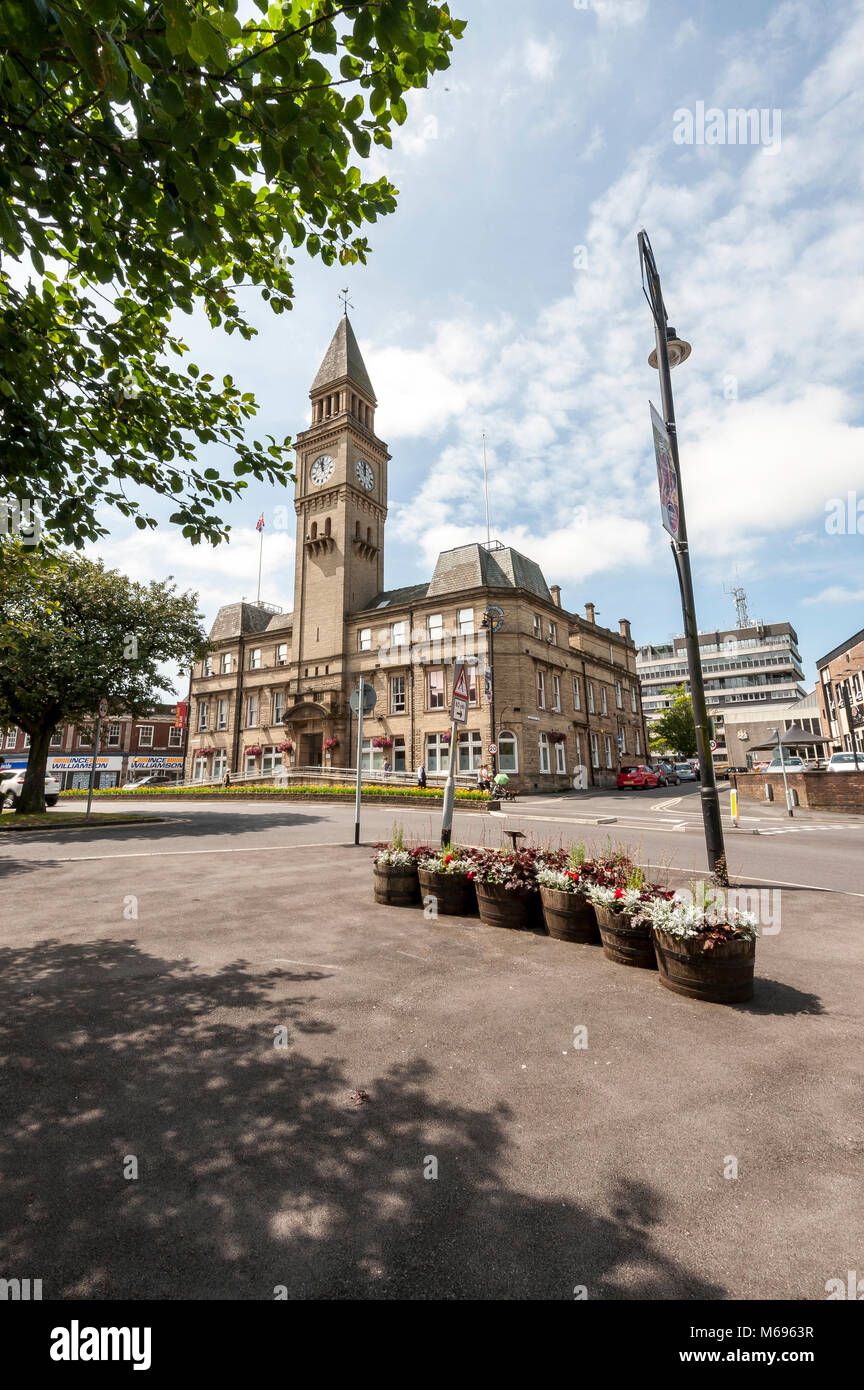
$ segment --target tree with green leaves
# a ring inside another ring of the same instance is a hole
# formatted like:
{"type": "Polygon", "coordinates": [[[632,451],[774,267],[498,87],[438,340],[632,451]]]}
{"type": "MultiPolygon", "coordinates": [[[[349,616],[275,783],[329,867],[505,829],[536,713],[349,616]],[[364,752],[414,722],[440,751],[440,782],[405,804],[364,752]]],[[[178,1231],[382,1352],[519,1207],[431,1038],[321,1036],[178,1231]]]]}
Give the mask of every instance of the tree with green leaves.
{"type": "Polygon", "coordinates": [[[361,228],[394,210],[397,191],[385,177],[365,183],[359,165],[374,144],[390,148],[393,125],[406,121],[405,94],[444,68],[465,24],[429,0],[282,0],[241,21],[236,0],[4,0],[0,9],[0,470],[6,495],[39,504],[46,527],[76,546],[107,533],[99,512],[106,502],[142,528],[155,527],[147,493],[173,500],[171,519],[192,542],[222,540],[229,530],[217,511],[246,487],[246,476],[280,485],[291,479],[288,439],[248,440],[247,426],[257,409],[254,394],[183,361],[188,350],[171,317],[202,305],[211,325],[248,338],[254,333],[239,303],[238,290],[255,286],[277,315],[293,305],[293,252],[301,248],[328,264],[365,262],[369,247],[361,228]],[[201,445],[224,446],[225,466],[201,466],[196,458],[201,445]]]}
{"type": "Polygon", "coordinates": [[[48,542],[33,548],[8,538],[0,548],[0,725],[16,725],[31,736],[27,773],[15,810],[22,813],[45,812],[44,781],[51,734],[63,722],[92,721],[98,698],[108,698],[109,711],[145,715],[160,698],[166,682],[162,666],[171,662],[186,667],[206,652],[208,644],[195,594],[178,593],[172,579],[144,585],[48,542]]]}
{"type": "Polygon", "coordinates": [[[697,746],[692,701],[683,684],[664,690],[663,694],[672,697],[673,703],[653,720],[649,728],[651,749],[657,752],[674,752],[687,759],[695,755],[697,746]]]}

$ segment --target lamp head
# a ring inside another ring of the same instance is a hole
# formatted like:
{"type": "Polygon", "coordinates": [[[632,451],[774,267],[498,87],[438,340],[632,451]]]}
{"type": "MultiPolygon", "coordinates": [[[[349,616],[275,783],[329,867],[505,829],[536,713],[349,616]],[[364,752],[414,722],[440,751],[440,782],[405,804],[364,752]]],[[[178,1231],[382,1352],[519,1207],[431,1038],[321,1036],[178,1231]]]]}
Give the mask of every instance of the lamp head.
{"type": "MultiPolygon", "coordinates": [[[[675,329],[667,324],[666,333],[670,368],[674,368],[685,361],[690,355],[692,349],[690,344],[684,340],[679,338],[675,329]]],[[[649,356],[648,362],[654,369],[659,368],[656,347],[649,356]]]]}

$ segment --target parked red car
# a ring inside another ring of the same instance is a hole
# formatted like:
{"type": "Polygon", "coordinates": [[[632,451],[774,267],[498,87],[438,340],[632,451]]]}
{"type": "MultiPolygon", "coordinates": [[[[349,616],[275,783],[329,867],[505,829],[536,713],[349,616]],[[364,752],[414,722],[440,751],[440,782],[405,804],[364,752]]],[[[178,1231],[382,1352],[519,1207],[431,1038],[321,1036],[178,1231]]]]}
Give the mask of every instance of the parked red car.
{"type": "Polygon", "coordinates": [[[636,788],[656,788],[659,784],[658,774],[649,767],[644,765],[622,767],[619,772],[616,785],[620,789],[629,787],[636,788]]]}

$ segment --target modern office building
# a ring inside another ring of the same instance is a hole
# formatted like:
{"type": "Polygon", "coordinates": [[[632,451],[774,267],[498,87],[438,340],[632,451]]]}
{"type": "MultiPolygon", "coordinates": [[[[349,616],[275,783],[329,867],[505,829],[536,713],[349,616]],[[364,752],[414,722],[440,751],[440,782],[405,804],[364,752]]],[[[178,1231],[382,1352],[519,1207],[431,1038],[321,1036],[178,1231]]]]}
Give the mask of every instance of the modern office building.
{"type": "MultiPolygon", "coordinates": [[[[716,763],[737,765],[737,751],[728,748],[725,733],[725,714],[728,710],[771,703],[780,704],[801,700],[805,695],[804,676],[796,631],[788,622],[768,623],[752,620],[744,627],[699,633],[700,654],[707,704],[717,745],[713,755],[716,763]]],[[[641,645],[637,651],[636,665],[641,686],[643,707],[648,724],[673,703],[669,690],[682,684],[689,694],[689,678],[684,635],[674,637],[669,643],[641,645]]]]}

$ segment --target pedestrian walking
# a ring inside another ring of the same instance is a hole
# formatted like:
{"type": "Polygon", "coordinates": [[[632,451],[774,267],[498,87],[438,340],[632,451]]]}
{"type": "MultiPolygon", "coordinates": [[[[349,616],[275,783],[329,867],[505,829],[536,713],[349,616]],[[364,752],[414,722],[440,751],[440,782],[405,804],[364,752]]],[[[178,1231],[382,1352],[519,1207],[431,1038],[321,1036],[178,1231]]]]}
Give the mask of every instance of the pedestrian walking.
{"type": "Polygon", "coordinates": [[[426,766],[421,762],[417,768],[416,778],[418,787],[425,789],[427,785],[426,766]]]}
{"type": "Polygon", "coordinates": [[[225,789],[229,788],[231,784],[230,774],[226,769],[223,779],[222,784],[225,789]]]}

